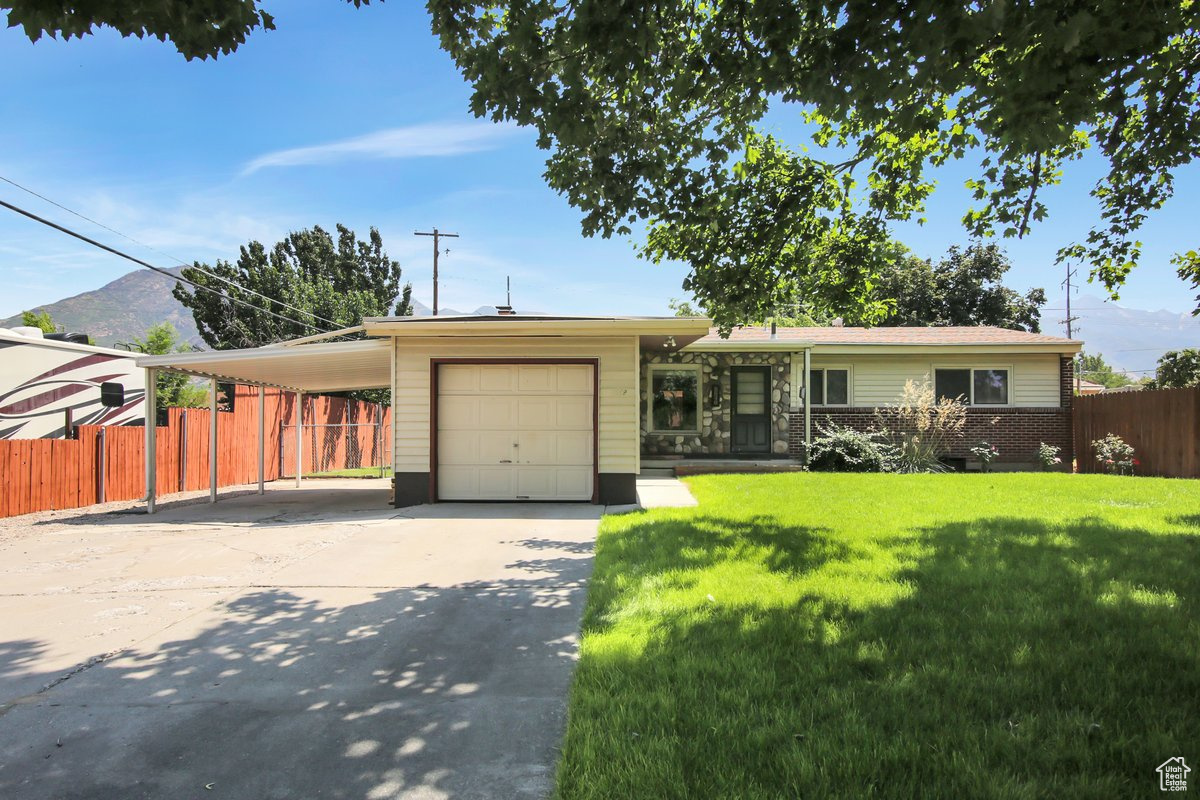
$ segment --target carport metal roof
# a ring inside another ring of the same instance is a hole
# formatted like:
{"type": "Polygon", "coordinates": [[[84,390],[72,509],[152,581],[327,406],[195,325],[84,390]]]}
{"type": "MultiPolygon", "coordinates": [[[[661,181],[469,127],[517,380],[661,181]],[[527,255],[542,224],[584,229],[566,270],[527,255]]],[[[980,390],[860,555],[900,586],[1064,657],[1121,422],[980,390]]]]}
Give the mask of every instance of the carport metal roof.
{"type": "Polygon", "coordinates": [[[274,387],[309,393],[389,387],[391,374],[390,339],[368,339],[352,341],[313,343],[294,346],[272,346],[239,350],[210,351],[139,357],[137,363],[139,367],[165,369],[222,381],[274,387]]]}

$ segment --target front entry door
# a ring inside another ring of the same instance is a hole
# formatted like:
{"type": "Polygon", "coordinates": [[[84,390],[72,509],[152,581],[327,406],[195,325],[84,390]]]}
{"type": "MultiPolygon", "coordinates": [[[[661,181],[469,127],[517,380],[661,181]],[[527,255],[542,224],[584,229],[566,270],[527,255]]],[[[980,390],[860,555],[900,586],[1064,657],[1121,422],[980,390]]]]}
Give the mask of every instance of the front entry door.
{"type": "Polygon", "coordinates": [[[732,451],[736,453],[767,453],[771,451],[770,433],[771,427],[769,411],[770,407],[770,367],[735,367],[732,371],[732,422],[731,429],[732,451]]]}

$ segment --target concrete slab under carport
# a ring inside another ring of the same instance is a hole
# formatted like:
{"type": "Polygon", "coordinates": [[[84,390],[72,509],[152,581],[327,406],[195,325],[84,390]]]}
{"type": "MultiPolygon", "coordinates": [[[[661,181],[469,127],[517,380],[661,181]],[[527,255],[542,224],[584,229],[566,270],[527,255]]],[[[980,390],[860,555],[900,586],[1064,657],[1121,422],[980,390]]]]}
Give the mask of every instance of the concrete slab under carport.
{"type": "Polygon", "coordinates": [[[599,507],[588,505],[442,504],[398,511],[387,506],[385,481],[310,481],[304,488],[230,497],[215,505],[163,506],[158,515],[112,514],[48,522],[8,537],[0,524],[0,796],[27,798],[230,797],[449,798],[545,796],[552,783],[599,507]]]}

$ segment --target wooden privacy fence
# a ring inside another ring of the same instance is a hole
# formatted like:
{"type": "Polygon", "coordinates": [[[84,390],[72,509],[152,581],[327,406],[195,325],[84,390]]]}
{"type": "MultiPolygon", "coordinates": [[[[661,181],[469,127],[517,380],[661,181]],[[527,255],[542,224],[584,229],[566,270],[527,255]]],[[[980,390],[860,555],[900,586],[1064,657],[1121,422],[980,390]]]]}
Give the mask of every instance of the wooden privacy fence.
{"type": "Polygon", "coordinates": [[[1079,472],[1104,472],[1103,465],[1096,461],[1091,442],[1111,433],[1118,435],[1135,448],[1135,456],[1140,462],[1135,474],[1185,478],[1200,478],[1200,388],[1105,393],[1075,398],[1073,411],[1075,444],[1079,472]]]}
{"type": "MultiPolygon", "coordinates": [[[[0,440],[0,517],[50,510],[76,508],[109,501],[141,499],[145,494],[143,426],[78,426],[76,439],[0,440]]],[[[210,442],[210,410],[173,408],[168,411],[168,424],[156,429],[156,485],[158,496],[209,488],[210,442]]],[[[233,411],[218,413],[217,466],[219,487],[257,482],[258,430],[257,388],[238,385],[233,395],[233,411]]],[[[383,428],[378,438],[386,450],[377,454],[390,460],[390,410],[359,401],[321,396],[304,396],[303,428],[313,425],[383,428]]],[[[281,478],[281,432],[294,422],[294,395],[276,390],[265,390],[265,416],[264,478],[269,481],[281,478]]],[[[353,445],[323,449],[319,458],[305,464],[306,473],[316,464],[329,471],[358,465],[361,454],[353,445]]],[[[295,474],[289,461],[286,474],[295,474]]]]}

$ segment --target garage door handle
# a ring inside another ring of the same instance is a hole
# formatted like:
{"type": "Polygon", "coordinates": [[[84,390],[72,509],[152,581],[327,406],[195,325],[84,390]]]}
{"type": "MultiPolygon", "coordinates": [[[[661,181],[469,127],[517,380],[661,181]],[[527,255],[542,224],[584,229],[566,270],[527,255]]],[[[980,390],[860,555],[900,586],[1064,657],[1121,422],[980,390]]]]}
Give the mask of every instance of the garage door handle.
{"type": "Polygon", "coordinates": [[[502,460],[498,462],[504,464],[509,463],[513,463],[512,460],[506,459],[502,460]]]}

